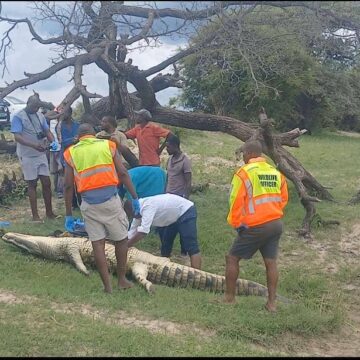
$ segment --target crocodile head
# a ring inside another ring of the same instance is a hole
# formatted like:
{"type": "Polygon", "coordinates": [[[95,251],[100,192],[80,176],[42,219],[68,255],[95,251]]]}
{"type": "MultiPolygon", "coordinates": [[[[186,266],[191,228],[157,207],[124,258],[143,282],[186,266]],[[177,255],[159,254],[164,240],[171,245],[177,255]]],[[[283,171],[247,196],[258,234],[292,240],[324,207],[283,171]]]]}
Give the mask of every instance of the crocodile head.
{"type": "Polygon", "coordinates": [[[40,249],[38,241],[36,237],[31,236],[23,234],[13,233],[9,232],[2,236],[3,240],[25,250],[30,253],[36,255],[41,255],[42,253],[40,249]]]}

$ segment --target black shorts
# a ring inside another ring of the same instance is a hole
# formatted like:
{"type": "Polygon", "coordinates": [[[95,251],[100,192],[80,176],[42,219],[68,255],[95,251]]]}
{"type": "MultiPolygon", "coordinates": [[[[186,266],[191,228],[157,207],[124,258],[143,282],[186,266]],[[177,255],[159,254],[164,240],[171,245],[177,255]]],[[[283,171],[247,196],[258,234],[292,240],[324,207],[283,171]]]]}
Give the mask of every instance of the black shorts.
{"type": "Polygon", "coordinates": [[[264,258],[274,259],[277,257],[279,240],[283,231],[283,222],[280,219],[272,221],[253,227],[249,228],[240,232],[234,242],[228,254],[234,256],[244,259],[249,259],[259,250],[264,258]]]}

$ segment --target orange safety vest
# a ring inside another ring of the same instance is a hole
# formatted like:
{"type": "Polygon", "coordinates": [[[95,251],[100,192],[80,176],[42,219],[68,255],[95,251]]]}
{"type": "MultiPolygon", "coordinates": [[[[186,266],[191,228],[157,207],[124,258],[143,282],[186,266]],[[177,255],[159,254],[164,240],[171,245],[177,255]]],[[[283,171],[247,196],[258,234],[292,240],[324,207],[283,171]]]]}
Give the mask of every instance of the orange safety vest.
{"type": "Polygon", "coordinates": [[[235,228],[245,225],[250,227],[258,225],[283,217],[283,209],[287,203],[288,199],[287,183],[285,177],[277,170],[267,162],[263,157],[250,159],[249,163],[240,168],[235,174],[232,181],[232,187],[230,195],[230,210],[227,219],[229,224],[235,228]]]}
{"type": "Polygon", "coordinates": [[[116,145],[114,142],[103,139],[98,139],[91,135],[82,137],[78,143],[67,148],[64,153],[65,161],[73,168],[76,187],[79,193],[107,186],[115,186],[119,185],[119,180],[113,160],[116,150],[116,145]]]}

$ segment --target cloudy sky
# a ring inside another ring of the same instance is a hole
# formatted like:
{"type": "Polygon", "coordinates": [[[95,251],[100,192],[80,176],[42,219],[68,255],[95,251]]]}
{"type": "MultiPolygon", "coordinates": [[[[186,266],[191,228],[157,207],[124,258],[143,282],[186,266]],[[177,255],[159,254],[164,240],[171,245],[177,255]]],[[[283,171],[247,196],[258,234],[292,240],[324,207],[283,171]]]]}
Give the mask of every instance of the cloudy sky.
{"type": "MultiPolygon", "coordinates": [[[[4,86],[6,82],[10,82],[24,78],[24,71],[31,73],[35,73],[40,72],[47,68],[51,65],[51,59],[56,55],[49,45],[42,45],[35,41],[31,41],[31,36],[25,24],[20,24],[12,33],[12,48],[7,57],[8,72],[5,73],[1,81],[0,86],[4,86]]],[[[55,105],[59,104],[72,87],[72,83],[69,83],[74,69],[70,67],[59,72],[48,79],[32,85],[24,90],[19,89],[10,94],[24,100],[25,100],[32,94],[32,90],[39,92],[42,99],[46,101],[51,101],[55,105]]],[[[171,39],[163,39],[163,43],[160,47],[143,50],[133,50],[130,56],[133,60],[133,64],[138,66],[141,69],[146,69],[155,65],[169,57],[175,54],[178,47],[185,44],[183,39],[179,38],[173,38],[171,39]]],[[[95,92],[105,96],[107,95],[107,79],[103,72],[98,69],[96,65],[92,64],[84,67],[83,83],[87,85],[87,89],[91,92],[95,92]]],[[[31,18],[32,14],[31,7],[33,2],[18,2],[2,1],[2,16],[14,18],[22,18],[27,17],[31,18]]],[[[175,88],[170,88],[160,92],[156,95],[159,102],[163,105],[168,103],[169,98],[178,94],[179,90],[175,88]]],[[[36,29],[43,37],[55,35],[56,31],[56,27],[45,23],[36,23],[36,29]]],[[[158,7],[175,7],[178,2],[158,2],[158,7]]],[[[0,22],[0,34],[7,30],[10,25],[0,22]]],[[[162,73],[171,72],[171,67],[163,70],[162,73]]],[[[133,90],[130,86],[128,90],[133,90]]]]}

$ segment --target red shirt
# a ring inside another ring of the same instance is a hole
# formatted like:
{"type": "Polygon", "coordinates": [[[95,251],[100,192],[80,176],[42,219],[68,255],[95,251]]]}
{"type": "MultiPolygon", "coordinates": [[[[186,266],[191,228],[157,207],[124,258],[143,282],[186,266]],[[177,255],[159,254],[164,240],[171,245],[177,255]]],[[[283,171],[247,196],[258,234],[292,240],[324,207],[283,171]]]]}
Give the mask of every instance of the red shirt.
{"type": "Polygon", "coordinates": [[[157,152],[160,142],[160,138],[166,138],[170,131],[170,130],[161,127],[149,121],[143,128],[138,125],[124,133],[130,139],[137,139],[139,150],[139,165],[160,165],[160,158],[157,152]]]}

